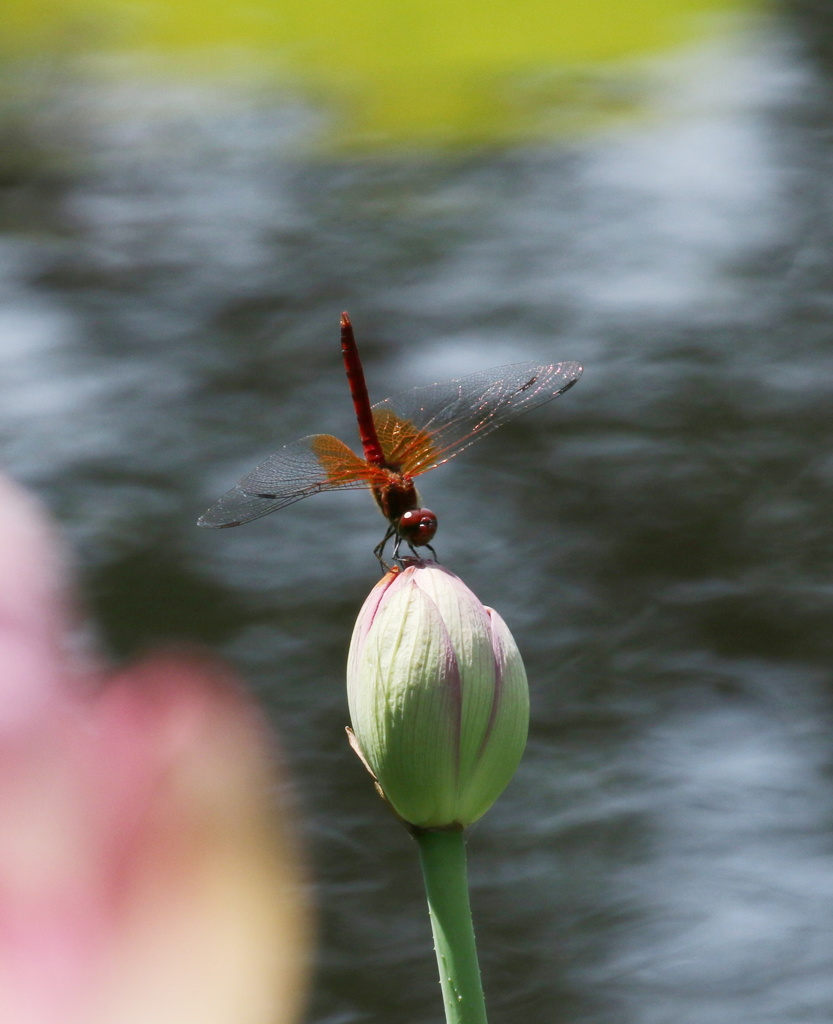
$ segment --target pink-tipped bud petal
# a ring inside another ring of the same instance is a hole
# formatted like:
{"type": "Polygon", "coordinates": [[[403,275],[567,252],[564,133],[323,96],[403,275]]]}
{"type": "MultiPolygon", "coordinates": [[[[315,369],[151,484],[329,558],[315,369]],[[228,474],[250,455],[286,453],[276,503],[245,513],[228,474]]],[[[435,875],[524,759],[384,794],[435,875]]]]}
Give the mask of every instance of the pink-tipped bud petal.
{"type": "Polygon", "coordinates": [[[486,812],[514,774],[526,743],[529,709],[526,676],[517,647],[502,618],[482,604],[458,577],[432,562],[419,562],[386,577],[372,592],[357,619],[348,660],[348,697],[355,736],[388,801],[404,821],[421,828],[467,826],[486,812]]]}

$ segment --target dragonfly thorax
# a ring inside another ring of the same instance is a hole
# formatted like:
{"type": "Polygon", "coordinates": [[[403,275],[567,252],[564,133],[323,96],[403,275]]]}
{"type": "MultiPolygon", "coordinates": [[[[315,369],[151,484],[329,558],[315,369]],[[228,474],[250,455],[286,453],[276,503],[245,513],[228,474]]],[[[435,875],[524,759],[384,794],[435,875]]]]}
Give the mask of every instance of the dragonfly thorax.
{"type": "Polygon", "coordinates": [[[375,552],[383,566],[388,568],[381,554],[389,538],[394,537],[393,559],[398,559],[400,546],[403,541],[414,551],[418,546],[426,546],[434,553],[430,543],[437,530],[437,517],[431,510],[419,507],[419,496],[411,476],[386,467],[380,468],[371,490],[382,512],[388,520],[389,525],[385,536],[375,552]]]}
{"type": "Polygon", "coordinates": [[[418,508],[419,502],[419,496],[411,476],[388,469],[383,469],[384,478],[374,483],[372,488],[374,496],[382,513],[392,524],[396,525],[403,515],[418,508]]]}

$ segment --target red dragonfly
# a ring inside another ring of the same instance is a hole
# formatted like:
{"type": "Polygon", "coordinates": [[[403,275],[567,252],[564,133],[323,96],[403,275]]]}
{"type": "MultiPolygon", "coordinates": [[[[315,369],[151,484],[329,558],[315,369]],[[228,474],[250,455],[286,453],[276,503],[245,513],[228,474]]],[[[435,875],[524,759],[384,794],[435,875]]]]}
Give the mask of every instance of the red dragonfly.
{"type": "Polygon", "coordinates": [[[403,540],[413,550],[424,545],[437,557],[430,543],[437,529],[437,516],[421,506],[413,478],[442,464],[510,420],[561,395],[579,379],[583,369],[576,361],[551,364],[517,363],[406,391],[371,406],[349,316],[345,311],[341,317],[342,352],[365,457],[359,457],[338,438],[325,434],[310,435],[280,449],[251,471],[206,511],[197,524],[211,529],[239,526],[321,491],[369,487],[389,526],[375,553],[384,567],[383,550],[389,539],[394,538],[393,558],[397,560],[403,540]]]}

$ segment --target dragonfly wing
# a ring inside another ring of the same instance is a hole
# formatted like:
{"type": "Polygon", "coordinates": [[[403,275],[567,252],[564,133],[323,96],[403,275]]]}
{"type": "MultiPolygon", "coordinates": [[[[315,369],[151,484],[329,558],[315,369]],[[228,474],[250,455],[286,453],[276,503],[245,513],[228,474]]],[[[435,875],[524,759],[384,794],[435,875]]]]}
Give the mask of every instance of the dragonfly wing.
{"type": "Polygon", "coordinates": [[[197,522],[200,527],[223,528],[237,526],[275,511],[320,491],[342,488],[367,487],[372,471],[365,461],[357,456],[341,441],[330,435],[311,435],[280,449],[245,476],[206,511],[197,522]]]}
{"type": "MultiPolygon", "coordinates": [[[[270,513],[290,503],[286,501],[270,500],[254,497],[235,486],[215,502],[197,521],[197,526],[217,529],[238,526],[270,513]]],[[[290,500],[298,500],[307,495],[301,494],[290,500]]]]}
{"type": "Polygon", "coordinates": [[[507,422],[563,394],[579,379],[583,368],[575,361],[541,366],[534,363],[521,363],[489,369],[457,380],[447,381],[410,390],[391,397],[373,406],[374,419],[381,446],[390,466],[415,475],[440,465],[507,422]]]}

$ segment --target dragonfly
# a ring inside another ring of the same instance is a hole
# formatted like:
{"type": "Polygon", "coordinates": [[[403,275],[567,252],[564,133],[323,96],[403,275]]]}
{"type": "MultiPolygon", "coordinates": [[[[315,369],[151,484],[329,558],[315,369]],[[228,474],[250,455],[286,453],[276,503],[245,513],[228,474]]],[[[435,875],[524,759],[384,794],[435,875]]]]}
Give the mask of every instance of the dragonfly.
{"type": "Polygon", "coordinates": [[[437,558],[431,543],[439,526],[436,514],[422,505],[413,479],[442,464],[509,421],[562,395],[578,381],[583,369],[576,361],[542,365],[527,361],[481,371],[471,375],[408,390],[371,405],[349,314],[344,312],[340,321],[342,354],[358,426],[363,456],[358,455],[334,435],[316,434],[304,437],[276,451],[243,477],[199,518],[198,526],[217,529],[239,526],[320,492],[353,488],[369,488],[389,526],[374,553],[385,569],[384,548],[393,539],[392,557],[399,562],[403,542],[419,557],[416,547],[425,547],[437,558]]]}

